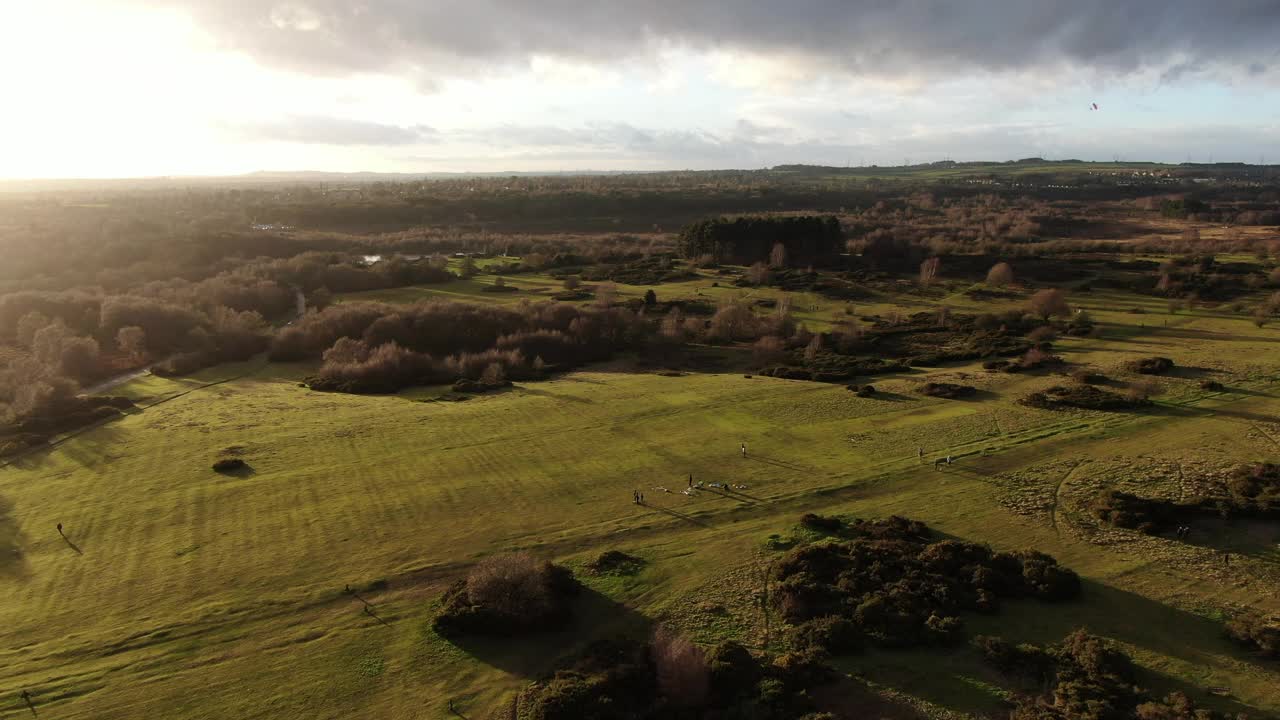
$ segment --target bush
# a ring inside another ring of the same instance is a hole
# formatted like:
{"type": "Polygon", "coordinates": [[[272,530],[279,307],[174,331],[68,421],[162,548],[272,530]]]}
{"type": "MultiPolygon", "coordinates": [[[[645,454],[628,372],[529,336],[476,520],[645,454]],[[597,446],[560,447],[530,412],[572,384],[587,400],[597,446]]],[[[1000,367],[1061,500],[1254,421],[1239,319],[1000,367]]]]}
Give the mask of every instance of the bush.
{"type": "Polygon", "coordinates": [[[835,655],[847,654],[859,651],[863,645],[862,633],[856,624],[847,618],[836,616],[824,616],[802,623],[793,628],[792,643],[797,650],[805,650],[811,648],[835,655]]]}
{"type": "Polygon", "coordinates": [[[1227,389],[1225,385],[1218,381],[1207,380],[1199,382],[1199,387],[1204,390],[1212,392],[1223,392],[1227,389]]]}
{"type": "Polygon", "coordinates": [[[611,550],[602,553],[593,561],[585,566],[590,573],[597,575],[633,575],[639,572],[646,563],[643,559],[633,556],[621,551],[611,550]]]}
{"type": "Polygon", "coordinates": [[[930,382],[922,386],[919,390],[920,393],[927,396],[951,399],[957,399],[974,396],[977,392],[977,388],[970,386],[950,383],[934,382],[930,382]]]}
{"type": "Polygon", "coordinates": [[[1125,366],[1127,369],[1136,373],[1150,375],[1161,375],[1166,373],[1174,367],[1174,363],[1172,359],[1161,357],[1150,357],[1128,362],[1125,366]]]}
{"type": "Polygon", "coordinates": [[[491,557],[479,563],[464,580],[457,581],[443,596],[443,608],[433,624],[440,635],[491,634],[500,636],[561,627],[571,618],[571,599],[579,593],[580,586],[569,570],[545,561],[538,561],[526,552],[491,557]]]}
{"type": "Polygon", "coordinates": [[[875,387],[871,385],[865,385],[857,389],[857,396],[863,398],[867,398],[875,396],[877,392],[875,387]]]}
{"type": "Polygon", "coordinates": [[[1095,371],[1085,368],[1080,368],[1071,372],[1070,376],[1079,383],[1089,385],[1105,384],[1109,379],[1104,375],[1095,371]]]}
{"type": "MultiPolygon", "coordinates": [[[[1045,601],[1072,598],[1080,592],[1079,578],[1048,556],[1033,552],[995,554],[986,546],[950,540],[931,542],[928,527],[899,517],[876,522],[858,521],[845,525],[842,534],[853,539],[845,542],[808,545],[791,550],[778,564],[777,600],[784,618],[798,627],[823,618],[842,618],[851,622],[866,642],[885,647],[907,647],[951,643],[960,636],[959,611],[991,611],[1000,597],[1031,596],[1045,601]]],[[[820,638],[825,631],[846,630],[845,626],[821,624],[804,628],[800,637],[820,638]]]]}
{"type": "Polygon", "coordinates": [[[820,515],[813,513],[807,513],[801,517],[800,524],[805,528],[822,533],[831,534],[837,534],[843,530],[845,526],[845,522],[837,517],[829,517],[820,515]]]}
{"type": "Polygon", "coordinates": [[[1226,634],[1233,641],[1248,649],[1255,651],[1268,658],[1280,658],[1280,617],[1268,619],[1256,614],[1248,614],[1230,620],[1225,627],[1226,634]]]}
{"type": "Polygon", "coordinates": [[[1041,392],[1033,393],[1021,401],[1028,406],[1051,410],[1057,410],[1070,408],[1090,410],[1115,411],[1135,409],[1150,405],[1149,401],[1137,398],[1128,398],[1088,385],[1079,385],[1073,387],[1055,386],[1041,392]]]}
{"type": "Polygon", "coordinates": [[[213,463],[212,468],[215,472],[226,474],[237,472],[247,467],[246,462],[239,458],[222,458],[213,463]]]}

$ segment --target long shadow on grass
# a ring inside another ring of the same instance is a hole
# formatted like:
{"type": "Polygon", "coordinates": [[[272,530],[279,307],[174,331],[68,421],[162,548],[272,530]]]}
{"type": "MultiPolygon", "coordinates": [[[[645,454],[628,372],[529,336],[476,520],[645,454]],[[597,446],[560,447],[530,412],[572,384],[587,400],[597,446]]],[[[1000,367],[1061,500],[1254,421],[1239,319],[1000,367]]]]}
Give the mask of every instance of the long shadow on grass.
{"type": "Polygon", "coordinates": [[[709,527],[709,524],[704,521],[690,515],[668,508],[647,503],[641,506],[685,521],[703,527],[709,527]]]}
{"type": "Polygon", "coordinates": [[[1239,662],[1263,668],[1256,659],[1232,645],[1224,636],[1222,624],[1127,591],[1084,578],[1081,597],[1077,601],[1050,604],[1022,601],[1004,603],[999,613],[991,617],[966,617],[972,634],[1002,635],[1010,641],[1046,644],[1057,642],[1076,628],[1083,627],[1096,634],[1134,645],[1140,649],[1174,658],[1199,668],[1222,669],[1222,656],[1229,655],[1239,662]]]}
{"type": "Polygon", "coordinates": [[[746,459],[771,465],[794,471],[807,472],[806,468],[771,458],[766,456],[749,454],[746,459]]]}
{"type": "Polygon", "coordinates": [[[608,637],[646,638],[651,631],[652,621],[628,606],[621,604],[593,589],[585,586],[574,602],[574,616],[569,625],[556,631],[539,632],[511,637],[486,637],[476,636],[452,638],[446,640],[483,663],[523,677],[538,678],[559,667],[565,667],[595,640],[608,637]]]}
{"type": "Polygon", "coordinates": [[[1176,417],[1207,417],[1218,416],[1226,418],[1234,418],[1251,422],[1272,423],[1280,423],[1280,416],[1240,410],[1224,407],[1199,407],[1187,405],[1174,405],[1159,404],[1147,409],[1148,414],[1176,417]]]}

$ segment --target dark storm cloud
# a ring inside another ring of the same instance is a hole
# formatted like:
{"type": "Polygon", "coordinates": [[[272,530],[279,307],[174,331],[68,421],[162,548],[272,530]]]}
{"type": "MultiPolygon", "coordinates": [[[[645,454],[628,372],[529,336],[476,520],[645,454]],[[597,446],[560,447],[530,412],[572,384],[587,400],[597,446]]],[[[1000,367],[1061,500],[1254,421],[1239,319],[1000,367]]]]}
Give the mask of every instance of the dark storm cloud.
{"type": "Polygon", "coordinates": [[[1063,63],[1121,73],[1144,67],[1222,61],[1242,68],[1276,59],[1276,38],[1280,36],[1280,0],[771,0],[363,0],[133,0],[146,4],[187,10],[224,45],[247,52],[267,63],[315,73],[339,73],[416,68],[428,76],[470,74],[543,54],[605,62],[667,46],[808,54],[850,71],[890,75],[909,71],[951,73],[977,69],[997,71],[1063,63]]]}
{"type": "Polygon", "coordinates": [[[431,142],[437,138],[436,130],[423,126],[406,127],[322,116],[292,116],[281,119],[262,122],[237,124],[224,128],[240,139],[252,141],[272,141],[308,144],[382,146],[411,145],[431,142]]]}

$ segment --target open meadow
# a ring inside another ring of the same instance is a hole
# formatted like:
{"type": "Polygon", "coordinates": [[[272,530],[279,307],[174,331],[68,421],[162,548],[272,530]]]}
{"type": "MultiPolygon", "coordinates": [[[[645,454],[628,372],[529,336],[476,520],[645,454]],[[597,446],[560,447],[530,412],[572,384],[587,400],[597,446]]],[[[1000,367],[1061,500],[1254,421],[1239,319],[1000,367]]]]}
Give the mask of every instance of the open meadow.
{"type": "MultiPolygon", "coordinates": [[[[1276,332],[1220,307],[1169,312],[1162,301],[1118,291],[1096,290],[1071,296],[1100,327],[1094,336],[1061,338],[1054,352],[1126,383],[1128,360],[1159,354],[1178,363],[1153,407],[1141,412],[1049,411],[1020,404],[1026,394],[1062,382],[1045,372],[991,373],[975,361],[877,376],[875,397],[860,398],[843,386],[754,376],[736,370],[659,372],[626,357],[460,402],[439,399],[448,388],[416,387],[391,396],[319,393],[298,385],[314,366],[258,361],[214,367],[176,381],[147,376],[118,390],[139,404],[124,417],[7,463],[0,481],[0,718],[27,716],[15,689],[32,687],[40,717],[75,718],[482,718],[597,637],[645,634],[656,622],[674,626],[701,644],[730,638],[757,649],[768,639],[758,597],[766,567],[808,532],[796,524],[805,512],[864,518],[906,515],[952,537],[1010,550],[1035,547],[1081,574],[1081,598],[1047,608],[1014,601],[1000,615],[966,617],[971,630],[1022,642],[1054,642],[1078,626],[1115,641],[1136,660],[1143,684],[1158,692],[1181,689],[1205,706],[1263,717],[1280,712],[1280,667],[1237,648],[1222,635],[1223,618],[1237,609],[1280,612],[1280,527],[1261,523],[1205,524],[1187,541],[1100,526],[1083,505],[1102,486],[1179,497],[1201,478],[1236,464],[1275,458],[1280,446],[1280,381],[1276,332]],[[645,560],[643,571],[627,577],[580,575],[589,591],[568,630],[505,640],[446,641],[431,626],[442,591],[480,558],[521,548],[579,569],[604,550],[623,550],[645,560]],[[963,382],[979,388],[972,398],[952,400],[920,395],[927,381],[963,382]],[[247,463],[235,474],[214,474],[209,464],[229,454],[247,463]],[[728,485],[684,494],[690,481],[728,485]]],[[[869,651],[838,660],[838,670],[889,717],[997,715],[1010,695],[974,650],[964,645],[950,649],[869,651]]],[[[559,281],[539,274],[509,278],[520,292],[487,295],[485,274],[445,286],[416,286],[338,297],[403,302],[435,297],[513,303],[553,291],[559,281]]],[[[978,304],[951,292],[853,302],[862,316],[978,304]]],[[[707,275],[655,287],[660,298],[780,293],[714,286],[707,275]]],[[[796,295],[796,317],[817,331],[838,322],[848,303],[796,295]]],[[[619,285],[620,298],[639,297],[646,287],[619,285]]]]}

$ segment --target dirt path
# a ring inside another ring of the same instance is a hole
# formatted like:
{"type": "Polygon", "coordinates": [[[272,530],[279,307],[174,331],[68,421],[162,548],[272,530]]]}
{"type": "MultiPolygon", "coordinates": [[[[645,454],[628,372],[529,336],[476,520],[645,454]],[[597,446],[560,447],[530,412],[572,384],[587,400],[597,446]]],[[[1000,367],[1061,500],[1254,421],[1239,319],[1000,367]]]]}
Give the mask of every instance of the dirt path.
{"type": "Polygon", "coordinates": [[[1058,482],[1054,489],[1053,498],[1053,502],[1050,514],[1051,524],[1056,533],[1061,535],[1061,531],[1058,524],[1057,516],[1060,503],[1060,497],[1061,491],[1068,480],[1080,466],[1084,464],[1083,459],[1075,463],[1063,476],[1058,482]]]}

